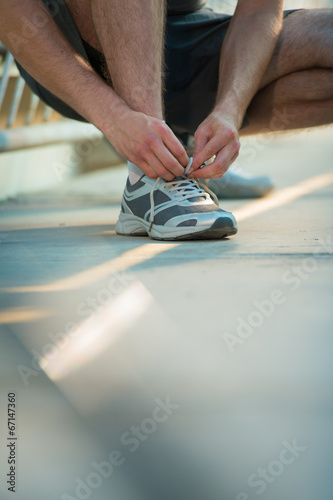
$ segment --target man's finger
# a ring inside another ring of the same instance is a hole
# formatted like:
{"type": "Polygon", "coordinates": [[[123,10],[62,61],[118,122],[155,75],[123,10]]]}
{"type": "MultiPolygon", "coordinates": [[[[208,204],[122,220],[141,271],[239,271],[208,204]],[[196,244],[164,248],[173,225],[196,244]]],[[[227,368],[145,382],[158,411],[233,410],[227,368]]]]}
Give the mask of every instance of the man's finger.
{"type": "Polygon", "coordinates": [[[135,157],[132,162],[146,175],[150,178],[155,179],[157,179],[158,175],[156,173],[151,167],[145,160],[138,158],[140,157],[135,157]]]}
{"type": "Polygon", "coordinates": [[[147,160],[149,164],[149,165],[154,171],[157,175],[157,176],[162,178],[167,181],[172,181],[175,177],[175,175],[164,167],[160,160],[155,154],[151,154],[147,160]]]}
{"type": "Polygon", "coordinates": [[[164,143],[167,148],[174,157],[178,162],[181,167],[185,168],[189,161],[189,159],[184,147],[180,142],[172,131],[167,125],[163,124],[163,128],[161,128],[161,136],[164,143]]]}
{"type": "Polygon", "coordinates": [[[200,168],[203,164],[215,155],[219,153],[222,148],[219,138],[215,137],[215,138],[211,139],[199,153],[194,157],[192,166],[192,170],[195,171],[200,168]]]}
{"type": "Polygon", "coordinates": [[[237,159],[238,153],[237,144],[232,143],[234,144],[230,144],[221,150],[216,157],[216,159],[210,164],[196,171],[188,177],[203,178],[201,179],[217,178],[222,177],[232,163],[237,159]]]}
{"type": "Polygon", "coordinates": [[[179,162],[172,154],[162,141],[161,142],[158,148],[153,149],[153,151],[165,168],[175,176],[182,176],[184,173],[184,168],[179,162]]]}
{"type": "Polygon", "coordinates": [[[194,147],[193,157],[196,157],[199,152],[203,150],[206,145],[209,141],[209,138],[205,130],[206,129],[199,128],[196,132],[194,137],[195,139],[195,149],[194,147]]]}

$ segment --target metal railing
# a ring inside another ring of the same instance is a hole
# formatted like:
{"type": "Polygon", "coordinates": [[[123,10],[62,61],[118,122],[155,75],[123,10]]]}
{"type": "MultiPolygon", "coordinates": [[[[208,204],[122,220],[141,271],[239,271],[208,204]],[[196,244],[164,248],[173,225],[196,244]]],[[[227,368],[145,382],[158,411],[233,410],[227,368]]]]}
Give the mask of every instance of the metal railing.
{"type": "Polygon", "coordinates": [[[55,112],[48,106],[41,102],[39,98],[29,90],[28,96],[29,102],[26,110],[21,111],[21,122],[18,127],[16,123],[22,101],[22,98],[27,86],[23,78],[18,74],[12,54],[1,44],[0,47],[0,53],[2,56],[0,90],[0,117],[2,114],[2,123],[4,120],[4,126],[0,133],[0,152],[12,151],[60,143],[82,142],[88,140],[94,140],[103,136],[93,125],[63,118],[55,112]],[[15,85],[13,95],[9,90],[9,83],[14,77],[15,85]],[[5,101],[10,102],[9,109],[3,110],[5,101]],[[37,110],[43,109],[38,124],[37,110]]]}

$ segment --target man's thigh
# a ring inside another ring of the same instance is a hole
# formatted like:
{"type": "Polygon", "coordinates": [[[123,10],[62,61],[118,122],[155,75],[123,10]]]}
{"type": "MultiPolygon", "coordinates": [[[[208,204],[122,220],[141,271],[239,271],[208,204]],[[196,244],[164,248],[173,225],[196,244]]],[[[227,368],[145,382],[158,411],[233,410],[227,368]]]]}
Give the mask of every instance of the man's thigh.
{"type": "Polygon", "coordinates": [[[333,9],[313,9],[307,10],[303,9],[294,12],[293,15],[287,17],[284,21],[282,32],[270,63],[265,74],[261,84],[261,88],[286,75],[299,71],[315,68],[320,68],[333,69],[333,9]]]}
{"type": "MultiPolygon", "coordinates": [[[[208,9],[204,8],[192,14],[169,17],[167,22],[166,43],[166,66],[167,70],[165,104],[167,121],[176,131],[193,133],[214,107],[219,80],[219,69],[222,44],[227,33],[232,17],[227,15],[213,12],[208,9]]],[[[296,10],[289,10],[284,13],[285,18],[296,10]]],[[[246,116],[243,125],[248,123],[246,116]]]]}

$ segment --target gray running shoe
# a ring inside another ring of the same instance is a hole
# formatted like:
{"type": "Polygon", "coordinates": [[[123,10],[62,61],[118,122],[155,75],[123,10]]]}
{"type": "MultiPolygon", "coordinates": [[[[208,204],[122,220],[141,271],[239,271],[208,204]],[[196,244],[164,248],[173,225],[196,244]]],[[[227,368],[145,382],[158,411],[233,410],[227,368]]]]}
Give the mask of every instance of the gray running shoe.
{"type": "Polygon", "coordinates": [[[119,217],[116,227],[116,233],[123,235],[139,236],[148,234],[152,239],[165,240],[214,239],[220,239],[237,233],[237,225],[234,216],[218,207],[218,201],[214,194],[206,187],[194,180],[186,178],[185,175],[169,182],[159,178],[155,181],[144,175],[132,186],[128,178],[124,193],[119,217]]]}
{"type": "Polygon", "coordinates": [[[236,199],[245,198],[257,198],[262,197],[269,193],[274,187],[273,183],[268,176],[259,176],[243,172],[241,169],[234,169],[231,167],[224,175],[221,179],[212,179],[208,180],[208,187],[215,193],[218,198],[225,199],[238,198],[236,199]]]}

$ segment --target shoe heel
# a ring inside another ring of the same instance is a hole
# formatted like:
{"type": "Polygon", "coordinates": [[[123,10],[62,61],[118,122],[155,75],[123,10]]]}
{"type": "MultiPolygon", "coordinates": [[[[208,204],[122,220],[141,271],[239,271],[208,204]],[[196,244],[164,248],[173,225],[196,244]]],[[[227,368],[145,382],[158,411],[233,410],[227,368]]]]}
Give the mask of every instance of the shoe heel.
{"type": "Polygon", "coordinates": [[[146,230],[140,221],[134,216],[127,214],[120,213],[115,229],[117,234],[124,235],[132,235],[141,236],[139,235],[145,236],[148,234],[146,230]]]}

